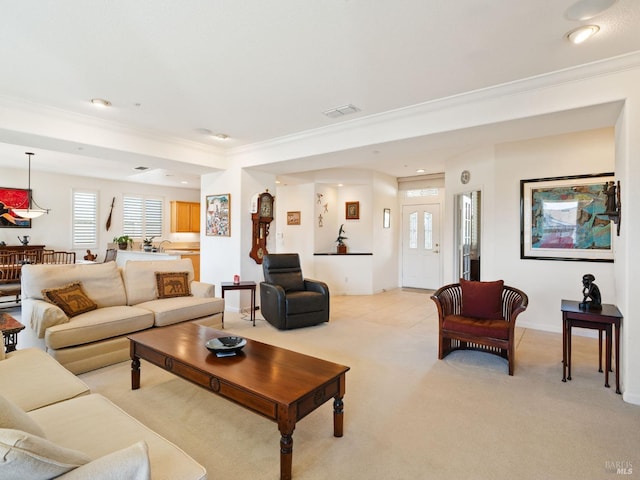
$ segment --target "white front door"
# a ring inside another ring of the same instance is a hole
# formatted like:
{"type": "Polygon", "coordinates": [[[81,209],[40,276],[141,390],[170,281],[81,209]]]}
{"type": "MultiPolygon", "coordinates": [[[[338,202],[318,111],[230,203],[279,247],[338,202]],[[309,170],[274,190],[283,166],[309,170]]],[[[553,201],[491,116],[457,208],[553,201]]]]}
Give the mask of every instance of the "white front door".
{"type": "Polygon", "coordinates": [[[402,262],[402,286],[407,287],[427,289],[438,289],[441,285],[440,238],[440,204],[424,204],[420,205],[403,205],[402,262]]]}

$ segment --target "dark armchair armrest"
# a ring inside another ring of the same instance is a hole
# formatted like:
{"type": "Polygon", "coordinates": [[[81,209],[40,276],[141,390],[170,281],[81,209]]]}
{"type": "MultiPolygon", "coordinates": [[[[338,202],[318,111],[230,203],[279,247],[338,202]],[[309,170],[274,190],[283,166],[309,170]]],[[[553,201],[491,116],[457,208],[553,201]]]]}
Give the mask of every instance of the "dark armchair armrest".
{"type": "Polygon", "coordinates": [[[285,290],[279,285],[272,284],[265,282],[260,282],[260,307],[263,313],[263,316],[278,319],[286,319],[286,313],[285,290]]]}

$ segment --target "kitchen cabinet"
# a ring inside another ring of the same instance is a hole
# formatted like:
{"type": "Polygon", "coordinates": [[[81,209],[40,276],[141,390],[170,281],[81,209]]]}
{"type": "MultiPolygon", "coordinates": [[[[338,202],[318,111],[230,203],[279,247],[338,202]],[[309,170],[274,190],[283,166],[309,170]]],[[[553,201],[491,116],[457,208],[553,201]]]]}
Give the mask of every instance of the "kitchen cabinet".
{"type": "Polygon", "coordinates": [[[195,202],[175,201],[171,201],[171,232],[189,232],[200,233],[200,203],[195,202]]]}

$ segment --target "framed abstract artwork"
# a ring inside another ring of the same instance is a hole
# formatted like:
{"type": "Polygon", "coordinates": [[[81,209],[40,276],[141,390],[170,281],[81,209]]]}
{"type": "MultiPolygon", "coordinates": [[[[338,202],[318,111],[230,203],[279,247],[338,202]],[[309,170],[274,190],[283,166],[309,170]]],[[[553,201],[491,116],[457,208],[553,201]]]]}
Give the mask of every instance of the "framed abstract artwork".
{"type": "Polygon", "coordinates": [[[0,187],[0,228],[31,228],[31,219],[20,217],[13,212],[11,208],[26,208],[29,201],[29,189],[23,189],[0,187]]]}
{"type": "Polygon", "coordinates": [[[521,259],[564,260],[602,262],[613,262],[613,239],[611,222],[606,214],[608,197],[606,192],[614,178],[614,173],[595,174],[520,180],[521,259]]]}
{"type": "Polygon", "coordinates": [[[359,203],[360,202],[357,201],[353,202],[346,202],[345,205],[345,218],[348,220],[355,219],[359,219],[359,203]]]}
{"type": "Polygon", "coordinates": [[[210,195],[206,196],[206,236],[221,236],[230,237],[230,216],[231,212],[230,207],[230,193],[224,194],[210,195]]]}

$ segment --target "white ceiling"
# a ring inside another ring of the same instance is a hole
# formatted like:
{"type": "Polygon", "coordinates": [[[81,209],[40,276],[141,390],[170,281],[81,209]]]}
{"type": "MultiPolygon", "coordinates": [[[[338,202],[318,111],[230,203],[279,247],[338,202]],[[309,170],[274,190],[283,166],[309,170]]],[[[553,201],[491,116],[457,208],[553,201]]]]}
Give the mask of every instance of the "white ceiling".
{"type": "MultiPolygon", "coordinates": [[[[350,103],[361,109],[343,120],[373,115],[636,51],[640,48],[640,0],[280,0],[268,2],[263,0],[3,0],[0,10],[0,101],[27,102],[30,108],[69,112],[77,118],[91,117],[134,131],[203,144],[202,148],[220,152],[342,122],[322,115],[323,111],[350,103]],[[575,47],[563,37],[570,29],[593,22],[602,29],[590,42],[575,47]],[[574,12],[609,3],[614,5],[590,20],[570,19],[574,12]],[[112,101],[112,108],[97,110],[89,101],[97,96],[112,101]],[[231,135],[225,143],[203,135],[202,130],[231,135]]],[[[162,184],[197,183],[197,176],[210,168],[129,153],[123,145],[121,155],[108,154],[102,149],[88,145],[72,152],[54,128],[48,138],[36,138],[8,127],[11,119],[5,119],[0,130],[0,166],[25,166],[25,150],[36,151],[32,168],[162,184]],[[132,176],[133,166],[149,165],[149,172],[132,176]]],[[[371,159],[371,148],[340,153],[322,160],[339,165],[346,154],[352,161],[366,151],[361,166],[397,176],[415,175],[415,167],[439,172],[446,157],[494,139],[502,141],[546,133],[550,117],[387,144],[379,158],[371,159]],[[434,163],[425,166],[426,152],[434,163]]],[[[611,108],[562,114],[582,118],[587,129],[614,121],[611,108]]],[[[293,174],[319,162],[289,162],[266,167],[277,174],[293,174]]],[[[566,118],[558,117],[555,123],[566,126],[566,118]]]]}

